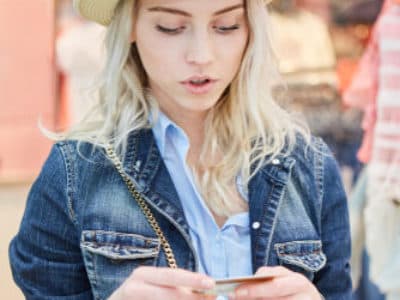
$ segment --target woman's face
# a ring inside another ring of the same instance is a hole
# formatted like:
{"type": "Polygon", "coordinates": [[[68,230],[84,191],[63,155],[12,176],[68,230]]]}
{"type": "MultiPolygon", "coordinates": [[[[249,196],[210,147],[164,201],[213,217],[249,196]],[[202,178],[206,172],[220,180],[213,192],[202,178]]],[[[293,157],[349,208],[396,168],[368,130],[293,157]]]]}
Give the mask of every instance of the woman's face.
{"type": "Polygon", "coordinates": [[[206,112],[215,105],[238,71],[248,41],[248,28],[243,0],[140,0],[137,18],[132,39],[136,41],[137,47],[144,67],[148,76],[149,84],[153,94],[159,102],[162,110],[171,117],[183,114],[196,114],[206,112]]]}

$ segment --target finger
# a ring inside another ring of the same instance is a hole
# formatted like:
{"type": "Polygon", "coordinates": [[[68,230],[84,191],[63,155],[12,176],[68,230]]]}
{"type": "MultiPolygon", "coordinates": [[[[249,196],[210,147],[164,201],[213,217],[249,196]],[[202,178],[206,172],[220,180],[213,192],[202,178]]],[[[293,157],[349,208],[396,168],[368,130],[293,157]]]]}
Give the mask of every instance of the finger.
{"type": "Polygon", "coordinates": [[[181,269],[162,268],[150,267],[141,267],[136,269],[133,273],[132,277],[150,284],[163,286],[176,287],[188,287],[192,289],[212,289],[215,285],[215,281],[211,278],[204,274],[196,273],[181,269]]]}
{"type": "Polygon", "coordinates": [[[205,296],[193,294],[190,289],[186,288],[176,287],[171,287],[154,285],[150,284],[136,280],[137,281],[132,281],[127,284],[122,292],[123,298],[121,299],[132,300],[138,299],[145,300],[149,299],[154,300],[160,299],[165,300],[173,300],[177,299],[184,300],[198,300],[211,299],[203,297],[205,296]]]}
{"type": "Polygon", "coordinates": [[[306,289],[308,285],[313,285],[305,277],[299,274],[293,272],[286,276],[274,277],[272,280],[260,283],[244,284],[237,288],[235,292],[236,299],[247,299],[264,298],[268,298],[289,297],[297,294],[303,293],[306,289]]]}

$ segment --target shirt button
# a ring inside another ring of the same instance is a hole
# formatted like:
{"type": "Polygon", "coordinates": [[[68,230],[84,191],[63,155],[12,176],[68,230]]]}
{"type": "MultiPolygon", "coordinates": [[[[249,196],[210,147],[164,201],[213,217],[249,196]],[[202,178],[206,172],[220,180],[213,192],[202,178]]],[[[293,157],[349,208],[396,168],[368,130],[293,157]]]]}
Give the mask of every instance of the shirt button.
{"type": "Polygon", "coordinates": [[[273,165],[279,165],[280,164],[280,160],[278,159],[273,159],[272,162],[273,165]]]}
{"type": "Polygon", "coordinates": [[[256,222],[258,221],[252,223],[252,228],[255,230],[259,229],[261,225],[260,222],[256,222]]]}

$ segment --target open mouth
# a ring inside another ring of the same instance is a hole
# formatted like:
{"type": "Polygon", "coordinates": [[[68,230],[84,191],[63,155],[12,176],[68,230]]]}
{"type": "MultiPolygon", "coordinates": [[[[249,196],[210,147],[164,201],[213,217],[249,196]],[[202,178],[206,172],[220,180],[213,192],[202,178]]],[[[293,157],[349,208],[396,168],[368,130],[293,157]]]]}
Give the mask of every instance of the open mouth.
{"type": "Polygon", "coordinates": [[[215,85],[215,84],[217,80],[209,77],[201,77],[197,76],[199,77],[193,77],[183,82],[182,83],[190,93],[195,94],[205,94],[211,91],[215,85]]]}
{"type": "Polygon", "coordinates": [[[202,86],[210,82],[211,80],[207,78],[206,79],[196,80],[190,80],[189,83],[194,85],[197,86],[202,86]]]}

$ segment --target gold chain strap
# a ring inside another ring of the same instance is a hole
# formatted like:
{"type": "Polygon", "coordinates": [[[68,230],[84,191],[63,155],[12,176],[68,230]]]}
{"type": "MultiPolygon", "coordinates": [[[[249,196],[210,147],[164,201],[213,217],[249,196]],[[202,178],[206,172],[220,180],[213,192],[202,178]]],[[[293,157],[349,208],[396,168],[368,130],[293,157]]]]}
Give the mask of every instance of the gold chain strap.
{"type": "Polygon", "coordinates": [[[167,262],[170,268],[177,268],[177,264],[171,247],[169,243],[165,237],[157,221],[148,206],[146,202],[141,195],[136,189],[133,182],[128,177],[123,170],[121,161],[117,156],[112,147],[113,146],[109,146],[105,149],[107,154],[114,164],[117,170],[126,184],[129,191],[140,207],[146,218],[151,226],[154,230],[160,240],[166,256],[167,262]]]}

